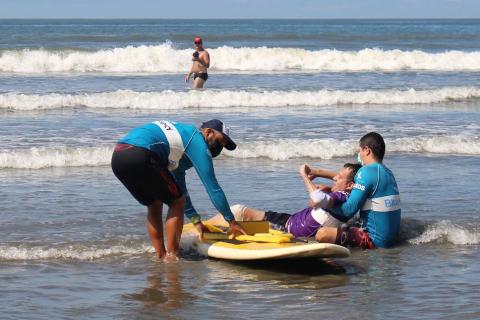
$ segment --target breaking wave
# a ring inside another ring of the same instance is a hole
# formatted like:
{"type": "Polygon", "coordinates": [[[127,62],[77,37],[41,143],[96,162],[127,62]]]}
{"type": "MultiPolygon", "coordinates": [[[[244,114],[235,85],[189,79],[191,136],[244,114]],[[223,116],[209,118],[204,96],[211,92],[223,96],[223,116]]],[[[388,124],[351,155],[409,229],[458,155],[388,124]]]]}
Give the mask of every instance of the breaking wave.
{"type": "MultiPolygon", "coordinates": [[[[343,51],[327,49],[314,51],[297,48],[243,47],[239,48],[224,46],[208,50],[212,57],[211,70],[225,72],[239,71],[255,73],[264,72],[300,72],[323,71],[343,72],[358,71],[391,71],[414,70],[443,71],[480,71],[480,52],[447,51],[438,53],[431,53],[418,50],[408,51],[397,50],[365,49],[357,51],[343,51]]],[[[131,46],[95,51],[29,49],[0,51],[0,72],[17,73],[30,73],[35,74],[65,72],[86,73],[90,72],[101,73],[184,73],[190,68],[192,49],[177,49],[169,42],[154,46],[131,46]]]]}
{"type": "Polygon", "coordinates": [[[194,108],[208,108],[227,109],[233,107],[267,107],[306,106],[311,107],[337,105],[388,105],[445,103],[452,101],[466,101],[480,98],[480,87],[445,87],[440,89],[420,90],[413,89],[405,90],[392,89],[387,90],[348,91],[344,90],[294,91],[263,91],[229,90],[181,91],[139,92],[128,90],[119,90],[111,92],[75,94],[65,94],[53,93],[41,95],[35,94],[4,93],[0,95],[0,109],[17,110],[44,110],[64,108],[81,107],[93,108],[170,110],[194,108]]]}
{"type": "Polygon", "coordinates": [[[74,167],[97,166],[109,165],[113,148],[112,146],[103,146],[101,147],[49,147],[35,147],[27,149],[23,149],[0,152],[0,169],[8,168],[23,169],[38,169],[50,167],[74,167]]]}
{"type": "MultiPolygon", "coordinates": [[[[295,158],[309,158],[330,159],[336,157],[342,157],[353,156],[356,152],[357,140],[314,139],[310,140],[284,139],[276,139],[278,140],[249,142],[240,144],[238,149],[232,152],[224,153],[225,156],[239,158],[258,158],[262,157],[274,160],[285,160],[295,158]]],[[[480,140],[478,137],[456,136],[435,136],[433,137],[418,137],[406,138],[386,139],[387,152],[412,153],[458,154],[469,155],[480,155],[480,140]]]]}
{"type": "MultiPolygon", "coordinates": [[[[308,140],[290,139],[276,139],[261,141],[239,141],[239,147],[235,151],[222,153],[223,156],[243,159],[254,158],[267,158],[273,160],[285,160],[295,158],[305,158],[328,159],[339,157],[354,156],[358,140],[312,139],[308,140]]],[[[4,150],[0,152],[0,169],[12,168],[17,169],[38,169],[50,167],[67,167],[104,166],[110,163],[113,145],[93,147],[37,147],[25,149],[4,150]]],[[[438,136],[424,137],[420,136],[391,139],[386,139],[387,152],[433,154],[480,155],[480,138],[473,136],[438,136]]]]}

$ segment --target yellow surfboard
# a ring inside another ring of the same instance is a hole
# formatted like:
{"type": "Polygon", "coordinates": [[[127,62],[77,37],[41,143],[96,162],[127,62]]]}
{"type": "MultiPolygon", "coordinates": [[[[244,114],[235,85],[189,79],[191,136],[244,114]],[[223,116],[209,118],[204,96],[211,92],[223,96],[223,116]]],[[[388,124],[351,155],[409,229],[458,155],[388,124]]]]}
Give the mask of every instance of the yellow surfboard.
{"type": "MultiPolygon", "coordinates": [[[[237,239],[230,239],[230,235],[223,231],[222,226],[208,226],[211,231],[217,231],[210,233],[205,233],[202,242],[197,237],[194,246],[200,254],[210,257],[229,260],[249,260],[282,259],[293,259],[310,257],[327,258],[344,258],[350,256],[350,251],[346,248],[339,245],[304,241],[293,239],[292,235],[284,233],[274,230],[268,229],[268,222],[247,223],[253,226],[249,226],[244,222],[241,223],[249,235],[238,236],[237,239]]],[[[196,231],[192,224],[185,224],[183,232],[197,235],[196,231]]]]}

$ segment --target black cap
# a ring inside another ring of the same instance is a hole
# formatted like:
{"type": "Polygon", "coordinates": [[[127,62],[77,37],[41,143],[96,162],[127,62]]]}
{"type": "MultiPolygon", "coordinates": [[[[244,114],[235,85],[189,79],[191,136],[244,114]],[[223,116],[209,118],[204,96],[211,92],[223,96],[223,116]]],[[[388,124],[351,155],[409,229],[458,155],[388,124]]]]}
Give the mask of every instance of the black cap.
{"type": "Polygon", "coordinates": [[[210,128],[222,133],[225,138],[227,142],[225,146],[226,149],[231,151],[232,150],[236,149],[236,145],[233,141],[228,135],[229,133],[229,129],[225,126],[223,122],[217,119],[213,119],[202,123],[202,124],[200,128],[210,128]]]}

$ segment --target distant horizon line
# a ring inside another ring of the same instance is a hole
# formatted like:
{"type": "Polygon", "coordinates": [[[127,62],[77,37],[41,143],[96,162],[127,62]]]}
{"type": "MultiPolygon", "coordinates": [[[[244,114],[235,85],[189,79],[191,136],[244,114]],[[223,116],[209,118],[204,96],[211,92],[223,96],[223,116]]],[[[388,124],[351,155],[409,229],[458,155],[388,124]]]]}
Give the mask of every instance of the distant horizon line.
{"type": "Polygon", "coordinates": [[[0,20],[195,20],[199,21],[212,20],[480,20],[480,17],[474,18],[70,18],[4,18],[0,17],[0,20]]]}

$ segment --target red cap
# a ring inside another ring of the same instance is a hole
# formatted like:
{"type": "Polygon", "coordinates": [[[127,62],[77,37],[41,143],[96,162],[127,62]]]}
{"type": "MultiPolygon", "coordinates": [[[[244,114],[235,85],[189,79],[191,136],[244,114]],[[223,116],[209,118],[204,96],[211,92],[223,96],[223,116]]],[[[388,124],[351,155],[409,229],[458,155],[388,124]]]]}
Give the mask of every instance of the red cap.
{"type": "Polygon", "coordinates": [[[197,44],[201,44],[202,42],[202,38],[200,37],[195,37],[194,39],[194,43],[197,44]]]}

